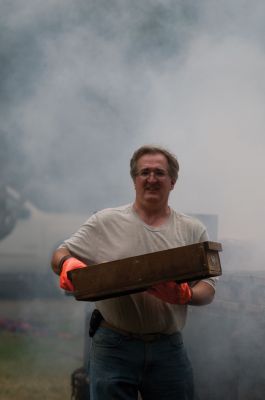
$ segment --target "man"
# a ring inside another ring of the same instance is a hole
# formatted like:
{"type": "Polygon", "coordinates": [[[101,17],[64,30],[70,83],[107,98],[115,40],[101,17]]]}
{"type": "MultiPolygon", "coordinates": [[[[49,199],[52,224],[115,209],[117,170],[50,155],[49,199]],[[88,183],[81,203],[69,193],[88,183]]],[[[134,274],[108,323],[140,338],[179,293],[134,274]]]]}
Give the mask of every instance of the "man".
{"type": "MultiPolygon", "coordinates": [[[[90,359],[90,395],[92,400],[106,400],[111,399],[136,400],[138,391],[144,400],[193,400],[193,380],[192,369],[183,345],[181,331],[185,323],[188,305],[202,305],[212,302],[215,291],[215,279],[207,279],[195,283],[192,287],[186,283],[178,285],[174,282],[160,284],[144,292],[95,302],[103,317],[103,321],[93,337],[90,359]]],[[[176,213],[168,204],[169,196],[175,185],[178,175],[179,166],[176,157],[163,148],[151,146],[143,146],[134,153],[130,163],[132,177],[135,189],[135,199],[133,204],[100,211],[89,218],[71,238],[67,240],[53,255],[52,264],[53,270],[60,275],[60,286],[67,290],[74,290],[67,276],[67,272],[76,268],[82,268],[91,260],[97,263],[125,258],[208,240],[206,229],[199,221],[183,214],[176,213]]]]}

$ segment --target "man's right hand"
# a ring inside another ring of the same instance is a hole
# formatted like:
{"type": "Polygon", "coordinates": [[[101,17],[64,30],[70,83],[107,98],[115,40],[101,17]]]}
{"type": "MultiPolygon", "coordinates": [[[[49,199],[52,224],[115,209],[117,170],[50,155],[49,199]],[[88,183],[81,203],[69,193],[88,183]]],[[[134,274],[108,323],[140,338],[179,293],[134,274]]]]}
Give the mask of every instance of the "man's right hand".
{"type": "Polygon", "coordinates": [[[70,291],[74,291],[74,288],[72,283],[69,279],[67,273],[72,270],[87,267],[87,265],[81,261],[74,257],[70,256],[69,257],[64,260],[66,261],[63,261],[62,267],[60,275],[60,287],[63,289],[70,291]]]}

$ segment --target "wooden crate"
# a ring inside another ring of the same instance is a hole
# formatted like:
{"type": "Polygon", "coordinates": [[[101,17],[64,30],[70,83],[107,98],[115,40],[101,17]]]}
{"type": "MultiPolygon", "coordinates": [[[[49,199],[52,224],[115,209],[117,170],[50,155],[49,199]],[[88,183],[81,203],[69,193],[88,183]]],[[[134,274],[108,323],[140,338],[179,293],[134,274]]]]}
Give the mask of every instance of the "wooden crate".
{"type": "Polygon", "coordinates": [[[176,281],[180,283],[187,281],[194,281],[205,278],[218,276],[222,274],[219,253],[222,249],[221,243],[207,241],[204,242],[170,249],[127,258],[119,260],[92,265],[84,268],[71,271],[69,275],[75,289],[74,295],[77,300],[91,301],[95,301],[142,291],[158,283],[168,281],[176,281]]]}

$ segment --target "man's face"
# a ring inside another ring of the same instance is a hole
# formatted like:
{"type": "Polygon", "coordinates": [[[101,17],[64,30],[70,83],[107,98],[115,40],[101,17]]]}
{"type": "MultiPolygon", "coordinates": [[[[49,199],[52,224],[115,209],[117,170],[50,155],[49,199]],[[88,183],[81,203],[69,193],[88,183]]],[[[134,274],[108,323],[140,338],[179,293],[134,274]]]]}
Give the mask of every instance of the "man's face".
{"type": "Polygon", "coordinates": [[[137,175],[134,180],[136,193],[136,202],[139,204],[150,205],[158,205],[162,207],[167,204],[168,199],[170,191],[174,188],[174,182],[168,174],[168,163],[166,158],[163,154],[159,153],[154,154],[147,154],[140,157],[137,163],[137,175]]]}

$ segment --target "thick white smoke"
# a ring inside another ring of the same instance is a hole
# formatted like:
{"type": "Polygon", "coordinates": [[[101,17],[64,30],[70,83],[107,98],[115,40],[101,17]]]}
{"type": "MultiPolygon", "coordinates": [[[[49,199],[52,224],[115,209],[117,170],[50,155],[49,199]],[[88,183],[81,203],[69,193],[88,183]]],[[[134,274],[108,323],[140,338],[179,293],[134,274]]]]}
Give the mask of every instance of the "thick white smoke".
{"type": "Polygon", "coordinates": [[[145,143],[159,143],[176,153],[180,161],[180,178],[171,199],[172,206],[183,212],[217,214],[219,218],[219,236],[261,242],[264,219],[264,164],[263,149],[265,60],[263,36],[265,7],[261,1],[226,1],[179,2],[151,0],[131,3],[117,0],[96,2],[88,1],[14,1],[1,2],[2,54],[5,61],[1,118],[2,128],[8,136],[20,138],[20,150],[24,155],[27,165],[24,189],[42,208],[86,212],[131,201],[133,195],[128,169],[129,158],[136,147],[145,143]]]}

